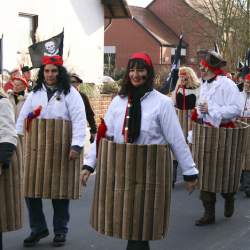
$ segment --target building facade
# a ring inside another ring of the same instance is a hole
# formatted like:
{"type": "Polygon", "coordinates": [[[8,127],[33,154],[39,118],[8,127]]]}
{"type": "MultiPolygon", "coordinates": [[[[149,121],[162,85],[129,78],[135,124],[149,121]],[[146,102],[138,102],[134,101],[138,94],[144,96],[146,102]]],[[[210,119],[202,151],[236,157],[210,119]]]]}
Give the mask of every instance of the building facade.
{"type": "Polygon", "coordinates": [[[130,6],[129,7],[131,13],[132,19],[122,20],[114,20],[105,32],[105,54],[112,52],[115,63],[115,67],[120,68],[124,68],[130,55],[136,51],[143,51],[149,53],[152,57],[153,62],[156,67],[161,66],[171,65],[177,44],[178,44],[180,33],[183,33],[182,63],[188,65],[194,66],[197,62],[196,57],[197,50],[206,48],[210,48],[214,45],[206,39],[208,32],[212,37],[215,36],[216,31],[215,27],[204,15],[193,8],[189,1],[181,0],[154,0],[145,8],[130,6]]]}
{"type": "Polygon", "coordinates": [[[7,0],[1,8],[0,25],[0,35],[3,34],[3,64],[4,68],[10,70],[21,64],[31,65],[28,52],[28,47],[34,42],[45,40],[60,33],[64,29],[64,56],[65,65],[69,71],[77,72],[82,77],[85,82],[89,82],[100,83],[103,76],[104,33],[104,16],[111,18],[120,17],[128,17],[128,11],[126,8],[126,2],[122,0],[111,1],[101,0],[55,0],[51,1],[47,0],[7,0]]]}

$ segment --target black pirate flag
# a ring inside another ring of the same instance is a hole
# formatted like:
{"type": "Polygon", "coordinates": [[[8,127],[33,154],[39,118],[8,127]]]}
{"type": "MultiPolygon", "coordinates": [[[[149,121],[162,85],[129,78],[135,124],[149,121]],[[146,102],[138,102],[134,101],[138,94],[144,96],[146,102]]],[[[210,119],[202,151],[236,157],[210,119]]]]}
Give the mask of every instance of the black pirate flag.
{"type": "Polygon", "coordinates": [[[160,90],[161,93],[166,94],[167,94],[173,91],[174,90],[178,80],[178,74],[180,65],[181,57],[181,52],[183,37],[182,33],[179,38],[179,42],[175,51],[174,60],[172,65],[171,70],[164,82],[160,90]]]}
{"type": "Polygon", "coordinates": [[[41,66],[41,58],[44,56],[51,56],[58,55],[63,56],[63,48],[64,32],[61,33],[47,40],[39,42],[34,44],[29,47],[29,51],[33,67],[33,68],[37,68],[41,66]]]}

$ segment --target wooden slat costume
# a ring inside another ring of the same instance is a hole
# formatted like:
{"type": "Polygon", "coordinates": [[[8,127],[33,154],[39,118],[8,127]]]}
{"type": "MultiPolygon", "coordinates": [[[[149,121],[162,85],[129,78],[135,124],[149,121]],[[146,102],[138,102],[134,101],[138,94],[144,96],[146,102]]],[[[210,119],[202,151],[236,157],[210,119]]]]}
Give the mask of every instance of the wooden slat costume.
{"type": "Polygon", "coordinates": [[[216,128],[196,123],[193,123],[193,138],[192,151],[194,159],[197,164],[199,171],[199,190],[217,193],[233,193],[238,191],[239,183],[243,160],[246,154],[246,147],[249,130],[248,124],[241,123],[237,123],[237,127],[232,129],[224,128],[216,128]]]}
{"type": "Polygon", "coordinates": [[[16,150],[12,156],[11,163],[8,169],[3,169],[0,163],[0,167],[1,172],[0,179],[0,202],[1,206],[0,213],[0,232],[5,232],[18,230],[18,229],[22,228],[22,221],[23,223],[22,214],[23,203],[22,200],[23,195],[22,168],[22,154],[21,149],[19,144],[16,150]]]}
{"type": "Polygon", "coordinates": [[[80,199],[80,190],[79,177],[82,159],[83,159],[83,153],[81,153],[80,157],[73,161],[68,158],[70,150],[72,134],[72,127],[71,122],[63,120],[47,119],[34,119],[29,131],[26,130],[24,140],[25,144],[24,153],[24,196],[32,198],[63,199],[80,199]]]}
{"type": "Polygon", "coordinates": [[[91,224],[94,229],[102,234],[128,240],[139,240],[146,241],[163,239],[166,235],[168,230],[171,195],[171,180],[172,174],[171,157],[170,152],[168,147],[163,145],[150,145],[118,144],[106,139],[102,139],[99,149],[97,164],[95,188],[93,202],[91,212],[91,224]]]}
{"type": "Polygon", "coordinates": [[[6,95],[0,87],[0,249],[2,249],[2,233],[17,230],[22,227],[22,188],[23,190],[22,181],[22,153],[20,145],[20,141],[18,140],[15,128],[15,117],[14,110],[11,104],[6,95]]]}
{"type": "Polygon", "coordinates": [[[129,61],[127,71],[130,80],[125,82],[118,96],[113,99],[98,130],[96,142],[92,146],[85,159],[81,179],[84,185],[90,173],[94,171],[97,163],[97,171],[91,219],[91,224],[94,229],[103,234],[128,240],[127,250],[134,250],[138,249],[149,250],[149,241],[164,238],[167,232],[171,192],[172,162],[169,149],[174,153],[183,171],[184,180],[193,185],[196,181],[198,172],[193,161],[190,151],[184,137],[171,99],[153,89],[153,68],[151,58],[146,53],[134,53],[129,61]],[[101,145],[98,143],[102,137],[109,138],[112,142],[102,138],[101,145]]]}
{"type": "Polygon", "coordinates": [[[249,125],[248,127],[248,131],[246,135],[246,153],[243,158],[243,164],[242,169],[245,170],[250,171],[250,117],[243,117],[239,118],[239,120],[249,125]]]}
{"type": "Polygon", "coordinates": [[[183,132],[186,139],[188,135],[188,131],[190,131],[191,127],[191,111],[193,110],[186,110],[176,109],[179,121],[183,131],[183,132]]]}

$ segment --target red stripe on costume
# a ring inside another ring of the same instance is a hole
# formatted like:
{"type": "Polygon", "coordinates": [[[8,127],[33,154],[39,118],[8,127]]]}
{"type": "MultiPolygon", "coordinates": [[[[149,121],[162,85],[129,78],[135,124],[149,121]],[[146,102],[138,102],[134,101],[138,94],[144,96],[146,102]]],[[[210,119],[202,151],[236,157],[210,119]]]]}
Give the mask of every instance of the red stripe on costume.
{"type": "MultiPolygon", "coordinates": [[[[231,121],[232,122],[230,122],[223,124],[220,125],[220,128],[236,128],[236,127],[235,123],[231,121]]],[[[211,123],[207,122],[202,122],[205,124],[210,127],[214,127],[211,123]]]]}
{"type": "Polygon", "coordinates": [[[98,155],[99,144],[101,139],[106,137],[106,135],[107,127],[103,118],[101,118],[101,122],[98,128],[96,140],[96,158],[98,155]]]}
{"type": "Polygon", "coordinates": [[[192,108],[191,115],[191,120],[195,122],[198,120],[198,114],[196,108],[194,108],[193,110],[192,108]]]}

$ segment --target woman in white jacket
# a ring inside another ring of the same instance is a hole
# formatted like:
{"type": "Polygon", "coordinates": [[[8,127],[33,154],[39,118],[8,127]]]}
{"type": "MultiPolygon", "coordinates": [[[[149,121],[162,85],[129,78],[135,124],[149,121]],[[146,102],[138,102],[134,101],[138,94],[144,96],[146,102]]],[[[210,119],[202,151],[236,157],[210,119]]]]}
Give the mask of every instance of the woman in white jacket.
{"type": "MultiPolygon", "coordinates": [[[[129,60],[126,74],[123,85],[118,96],[115,97],[109,107],[104,119],[106,126],[106,137],[112,137],[114,142],[118,143],[151,144],[169,144],[182,169],[185,181],[190,192],[196,184],[198,171],[195,167],[189,148],[186,143],[175,110],[172,100],[166,96],[153,89],[154,73],[152,62],[149,56],[144,53],[135,53],[129,60]]],[[[96,143],[94,143],[89,153],[85,159],[81,178],[82,184],[85,185],[90,174],[95,169],[96,161],[96,143]]],[[[146,241],[128,241],[127,249],[145,250],[149,249],[149,243],[146,241]]]]}

